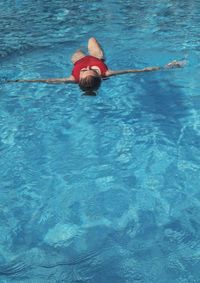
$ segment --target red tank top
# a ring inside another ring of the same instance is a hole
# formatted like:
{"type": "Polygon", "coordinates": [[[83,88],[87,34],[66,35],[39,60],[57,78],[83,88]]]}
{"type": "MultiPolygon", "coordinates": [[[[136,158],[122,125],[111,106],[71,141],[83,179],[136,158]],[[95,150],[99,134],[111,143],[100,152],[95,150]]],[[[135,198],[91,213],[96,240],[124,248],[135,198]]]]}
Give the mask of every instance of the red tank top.
{"type": "Polygon", "coordinates": [[[76,82],[79,82],[79,78],[81,69],[85,68],[89,66],[90,67],[95,66],[99,67],[102,76],[105,76],[105,74],[108,69],[108,68],[105,63],[101,60],[93,56],[92,56],[89,55],[82,58],[75,63],[72,71],[72,75],[74,76],[76,82]]]}

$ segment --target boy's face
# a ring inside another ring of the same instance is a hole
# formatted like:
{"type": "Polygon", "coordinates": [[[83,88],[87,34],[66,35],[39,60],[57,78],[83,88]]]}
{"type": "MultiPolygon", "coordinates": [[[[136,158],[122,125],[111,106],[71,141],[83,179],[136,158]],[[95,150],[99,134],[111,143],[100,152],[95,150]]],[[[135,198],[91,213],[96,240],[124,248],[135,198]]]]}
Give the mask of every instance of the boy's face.
{"type": "Polygon", "coordinates": [[[100,76],[99,71],[98,69],[91,67],[86,67],[88,68],[83,68],[80,72],[80,79],[83,79],[87,77],[88,76],[93,76],[97,77],[95,76],[100,76]]]}

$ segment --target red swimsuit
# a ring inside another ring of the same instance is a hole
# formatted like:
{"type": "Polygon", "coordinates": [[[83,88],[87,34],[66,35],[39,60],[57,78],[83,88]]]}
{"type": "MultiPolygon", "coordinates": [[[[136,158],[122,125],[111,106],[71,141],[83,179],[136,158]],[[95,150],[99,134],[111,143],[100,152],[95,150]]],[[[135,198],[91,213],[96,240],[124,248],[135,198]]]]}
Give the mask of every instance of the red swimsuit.
{"type": "Polygon", "coordinates": [[[72,71],[72,75],[74,76],[75,80],[78,84],[79,80],[79,78],[81,69],[85,68],[89,66],[90,67],[95,66],[99,67],[100,71],[101,71],[101,75],[102,77],[105,76],[106,72],[108,69],[108,67],[104,64],[103,60],[101,60],[93,56],[87,55],[89,56],[86,56],[77,61],[74,65],[74,67],[72,71]]]}

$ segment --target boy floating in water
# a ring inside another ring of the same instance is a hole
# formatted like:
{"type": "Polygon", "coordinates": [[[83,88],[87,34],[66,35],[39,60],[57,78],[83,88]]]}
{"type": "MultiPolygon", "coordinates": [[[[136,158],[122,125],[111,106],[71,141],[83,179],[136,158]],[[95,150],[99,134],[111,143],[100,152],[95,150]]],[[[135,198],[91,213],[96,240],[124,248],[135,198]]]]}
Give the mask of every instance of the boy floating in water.
{"type": "MultiPolygon", "coordinates": [[[[136,69],[122,70],[114,71],[109,69],[105,63],[104,53],[100,45],[96,39],[93,37],[88,40],[88,51],[89,55],[87,55],[80,50],[76,51],[72,56],[71,60],[73,64],[72,74],[67,78],[36,79],[24,80],[7,81],[10,82],[31,82],[54,83],[75,83],[79,84],[80,89],[86,93],[84,94],[90,95],[94,95],[95,91],[101,86],[102,79],[117,75],[131,73],[136,73],[153,71],[162,69],[162,67],[149,67],[141,69],[136,69]]],[[[163,68],[177,68],[182,67],[184,63],[180,61],[172,61],[163,68]]]]}

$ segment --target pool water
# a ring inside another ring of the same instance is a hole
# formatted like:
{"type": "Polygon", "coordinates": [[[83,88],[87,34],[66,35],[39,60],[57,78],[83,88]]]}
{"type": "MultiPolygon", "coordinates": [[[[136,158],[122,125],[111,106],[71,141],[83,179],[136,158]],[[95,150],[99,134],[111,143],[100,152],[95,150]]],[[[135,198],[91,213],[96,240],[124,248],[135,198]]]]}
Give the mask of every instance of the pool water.
{"type": "Polygon", "coordinates": [[[62,1],[3,0],[0,4],[1,17],[0,50],[0,152],[0,282],[40,282],[135,283],[192,283],[199,282],[200,274],[199,264],[200,256],[200,171],[199,167],[200,157],[199,149],[200,145],[199,46],[199,1],[145,0],[123,1],[62,1]],[[76,85],[14,84],[5,84],[3,79],[65,77],[71,73],[70,57],[77,48],[85,48],[90,36],[96,36],[104,48],[108,66],[113,69],[142,68],[146,66],[163,65],[175,59],[188,61],[185,68],[148,73],[123,75],[104,81],[96,98],[83,96],[76,85]]]}

